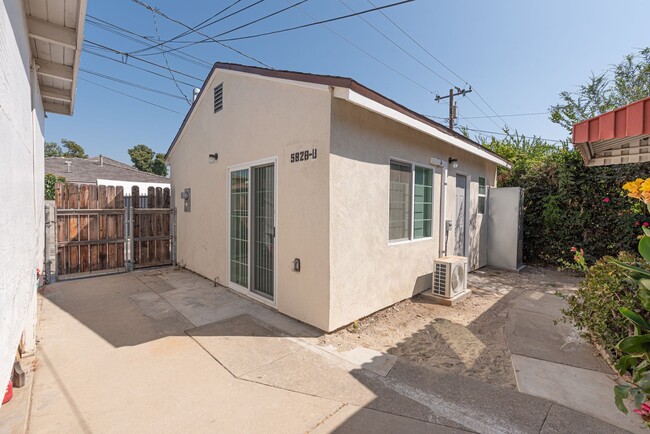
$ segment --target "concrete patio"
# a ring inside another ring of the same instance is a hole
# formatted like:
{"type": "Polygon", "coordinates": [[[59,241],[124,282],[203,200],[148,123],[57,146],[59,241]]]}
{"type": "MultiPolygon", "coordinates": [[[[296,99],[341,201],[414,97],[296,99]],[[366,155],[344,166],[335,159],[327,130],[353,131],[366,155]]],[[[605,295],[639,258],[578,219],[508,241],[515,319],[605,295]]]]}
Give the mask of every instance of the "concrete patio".
{"type": "Polygon", "coordinates": [[[280,432],[284,433],[431,432],[577,432],[604,433],[624,432],[610,424],[546,399],[495,386],[444,371],[416,366],[404,360],[361,349],[343,354],[317,345],[320,332],[187,271],[168,268],[58,283],[46,287],[41,299],[38,353],[26,388],[17,389],[14,400],[0,409],[0,432],[99,432],[280,432]]]}

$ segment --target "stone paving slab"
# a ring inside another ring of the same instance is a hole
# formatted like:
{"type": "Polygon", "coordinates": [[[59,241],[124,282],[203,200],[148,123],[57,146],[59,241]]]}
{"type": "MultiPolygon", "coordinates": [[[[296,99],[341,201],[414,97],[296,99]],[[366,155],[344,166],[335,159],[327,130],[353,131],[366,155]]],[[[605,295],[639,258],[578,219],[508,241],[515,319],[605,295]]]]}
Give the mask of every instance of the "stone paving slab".
{"type": "Polygon", "coordinates": [[[609,373],[611,370],[601,358],[593,356],[595,351],[593,347],[580,338],[579,334],[571,325],[562,323],[554,324],[554,317],[524,310],[512,309],[509,313],[505,328],[508,347],[511,353],[553,362],[609,373]]]}
{"type": "Polygon", "coordinates": [[[401,433],[416,434],[429,434],[433,433],[448,434],[459,434],[469,432],[463,430],[408,418],[348,404],[342,408],[311,432],[315,434],[333,433],[340,434],[355,434],[362,433],[385,434],[401,433]]]}
{"type": "Polygon", "coordinates": [[[128,297],[148,319],[152,319],[152,324],[163,336],[183,334],[183,332],[194,326],[189,321],[164,299],[159,295],[152,291],[142,291],[128,297]]]}
{"type": "Polygon", "coordinates": [[[588,416],[572,410],[560,405],[554,404],[551,408],[540,434],[555,434],[578,433],[601,434],[623,434],[628,432],[612,425],[603,423],[588,416]]]}
{"type": "Polygon", "coordinates": [[[632,413],[625,415],[615,407],[613,388],[616,383],[612,380],[611,376],[604,373],[517,355],[512,355],[513,366],[516,373],[518,389],[522,392],[554,401],[609,423],[630,431],[639,431],[640,427],[637,422],[641,419],[632,413]]]}
{"type": "Polygon", "coordinates": [[[525,310],[549,316],[553,319],[561,319],[563,316],[561,310],[567,307],[566,302],[561,298],[553,293],[537,291],[526,291],[512,300],[511,304],[511,308],[525,310]]]}
{"type": "Polygon", "coordinates": [[[235,376],[239,377],[295,352],[301,350],[301,346],[289,340],[286,335],[255,319],[249,315],[241,315],[221,322],[214,323],[187,331],[188,335],[192,336],[197,342],[235,376]]]}

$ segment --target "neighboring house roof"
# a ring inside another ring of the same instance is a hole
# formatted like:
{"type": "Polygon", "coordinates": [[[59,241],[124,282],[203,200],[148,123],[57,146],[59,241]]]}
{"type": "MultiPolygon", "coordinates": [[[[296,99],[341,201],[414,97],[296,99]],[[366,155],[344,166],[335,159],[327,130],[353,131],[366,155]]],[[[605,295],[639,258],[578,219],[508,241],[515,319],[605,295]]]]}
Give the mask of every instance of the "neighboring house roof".
{"type": "Polygon", "coordinates": [[[165,177],[140,171],[133,167],[107,157],[94,157],[85,159],[79,158],[49,157],[45,159],[45,173],[51,173],[65,178],[68,182],[96,184],[98,179],[104,179],[120,181],[156,183],[164,183],[169,184],[170,180],[165,177]],[[70,162],[70,172],[68,172],[68,166],[65,162],[70,162]]]}
{"type": "Polygon", "coordinates": [[[208,75],[197,97],[190,108],[166,154],[166,159],[180,136],[203,93],[208,82],[217,69],[234,71],[274,78],[329,86],[354,92],[354,96],[340,92],[333,95],[362,106],[378,113],[387,114],[379,109],[374,108],[354,97],[358,96],[373,103],[378,104],[397,115],[392,117],[400,122],[459,147],[466,147],[473,148],[474,152],[490,159],[500,165],[510,167],[510,162],[476,142],[453,130],[388,98],[350,78],[335,76],[271,69],[237,64],[216,62],[208,75]],[[411,122],[402,118],[408,117],[411,122]]]}
{"type": "Polygon", "coordinates": [[[87,0],[68,1],[60,0],[24,0],[26,18],[31,50],[35,62],[43,105],[46,112],[68,115],[73,115],[78,71],[82,46],[87,0]]]}
{"type": "Polygon", "coordinates": [[[573,143],[579,151],[584,161],[586,166],[595,166],[644,162],[650,161],[650,97],[649,97],[573,125],[573,143]]]}

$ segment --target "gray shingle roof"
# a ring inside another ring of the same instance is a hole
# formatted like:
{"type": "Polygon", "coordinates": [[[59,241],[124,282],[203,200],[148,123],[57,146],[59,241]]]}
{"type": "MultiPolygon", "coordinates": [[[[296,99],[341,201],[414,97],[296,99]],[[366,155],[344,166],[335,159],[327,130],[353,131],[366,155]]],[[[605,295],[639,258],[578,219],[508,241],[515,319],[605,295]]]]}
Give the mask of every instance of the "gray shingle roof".
{"type": "Polygon", "coordinates": [[[65,177],[67,182],[96,184],[97,179],[103,179],[134,182],[169,183],[171,179],[164,177],[140,171],[133,167],[107,157],[103,157],[103,166],[100,162],[100,157],[92,157],[87,159],[58,157],[45,157],[45,174],[50,173],[60,176],[65,177]],[[68,172],[66,162],[71,162],[70,168],[70,172],[68,172]]]}

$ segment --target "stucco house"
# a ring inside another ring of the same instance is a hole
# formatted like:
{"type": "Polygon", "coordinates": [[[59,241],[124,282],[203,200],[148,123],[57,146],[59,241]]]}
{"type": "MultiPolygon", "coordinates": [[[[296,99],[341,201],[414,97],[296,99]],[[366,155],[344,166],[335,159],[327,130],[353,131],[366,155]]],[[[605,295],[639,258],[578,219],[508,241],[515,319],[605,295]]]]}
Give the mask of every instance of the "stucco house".
{"type": "Polygon", "coordinates": [[[4,0],[0,5],[0,171],[0,228],[3,234],[0,251],[0,397],[4,394],[17,353],[30,353],[35,349],[36,303],[36,291],[41,283],[44,257],[44,128],[46,113],[72,115],[74,110],[76,83],[83,38],[86,0],[71,1],[57,0],[4,0]]]}
{"type": "Polygon", "coordinates": [[[141,192],[146,193],[149,187],[170,188],[170,183],[168,178],[158,175],[141,171],[129,165],[101,155],[97,157],[85,158],[51,157],[45,158],[45,173],[50,173],[74,183],[123,187],[125,194],[129,195],[133,186],[138,186],[141,192]]]}
{"type": "Polygon", "coordinates": [[[450,255],[467,256],[471,270],[486,265],[487,227],[485,214],[488,189],[496,184],[497,166],[508,166],[508,162],[473,141],[413,111],[348,78],[276,70],[216,62],[165,156],[171,167],[172,192],[177,209],[177,261],[185,267],[325,331],[332,331],[353,321],[430,288],[434,258],[450,255]]]}

